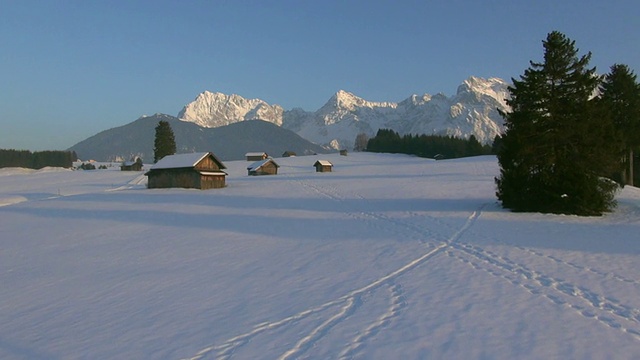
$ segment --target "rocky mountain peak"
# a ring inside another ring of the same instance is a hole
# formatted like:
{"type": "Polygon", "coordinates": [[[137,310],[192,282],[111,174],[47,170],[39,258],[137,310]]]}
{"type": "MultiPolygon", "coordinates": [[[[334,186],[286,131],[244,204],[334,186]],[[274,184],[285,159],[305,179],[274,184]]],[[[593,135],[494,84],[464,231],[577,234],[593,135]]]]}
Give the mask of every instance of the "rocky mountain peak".
{"type": "Polygon", "coordinates": [[[220,93],[203,92],[192,102],[186,105],[178,115],[181,120],[195,123],[204,127],[216,127],[246,120],[258,119],[270,122],[295,132],[304,138],[318,144],[339,148],[350,148],[359,132],[373,137],[379,128],[388,128],[403,134],[447,135],[461,137],[475,136],[481,142],[490,143],[496,135],[501,133],[503,120],[496,109],[507,110],[505,99],[508,95],[508,83],[498,78],[483,78],[471,76],[458,87],[456,95],[449,97],[441,93],[432,96],[428,94],[414,95],[398,103],[368,101],[345,90],[338,90],[318,111],[310,112],[297,108],[285,112],[279,105],[271,105],[259,99],[246,99],[238,95],[227,95],[220,93]]]}
{"type": "Polygon", "coordinates": [[[197,96],[195,100],[185,106],[178,114],[178,118],[184,121],[192,122],[204,127],[212,128],[231,124],[239,121],[260,119],[266,121],[271,122],[279,126],[282,125],[282,115],[284,110],[278,105],[270,105],[262,100],[258,99],[246,99],[241,96],[235,94],[229,95],[217,92],[204,91],[197,96]]]}

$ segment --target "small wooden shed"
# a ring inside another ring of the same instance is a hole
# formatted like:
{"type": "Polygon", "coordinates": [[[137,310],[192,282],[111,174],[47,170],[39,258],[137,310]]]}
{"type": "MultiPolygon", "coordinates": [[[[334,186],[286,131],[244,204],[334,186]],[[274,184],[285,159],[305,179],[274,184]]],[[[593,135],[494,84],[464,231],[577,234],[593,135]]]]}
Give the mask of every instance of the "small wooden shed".
{"type": "Polygon", "coordinates": [[[319,160],[315,162],[313,166],[316,168],[316,172],[332,172],[332,163],[326,160],[319,160]]]}
{"type": "Polygon", "coordinates": [[[142,159],[138,157],[135,158],[130,161],[126,161],[121,164],[121,171],[142,171],[143,165],[142,159]]]}
{"type": "Polygon", "coordinates": [[[202,189],[221,188],[226,186],[225,180],[227,174],[221,169],[226,169],[225,165],[211,152],[203,153],[178,154],[166,156],[156,163],[146,174],[148,177],[148,188],[191,188],[202,189]]]}
{"type": "Polygon", "coordinates": [[[245,156],[247,161],[257,161],[264,160],[268,158],[268,154],[264,152],[249,152],[245,154],[245,156]]]}
{"type": "Polygon", "coordinates": [[[247,168],[248,172],[248,175],[276,175],[278,170],[279,166],[272,158],[268,158],[260,161],[255,162],[247,168]]]}
{"type": "Polygon", "coordinates": [[[296,153],[292,151],[285,151],[282,155],[282,157],[292,157],[296,156],[296,153]]]}
{"type": "Polygon", "coordinates": [[[339,151],[339,154],[342,156],[347,156],[347,150],[345,149],[343,149],[339,151]]]}

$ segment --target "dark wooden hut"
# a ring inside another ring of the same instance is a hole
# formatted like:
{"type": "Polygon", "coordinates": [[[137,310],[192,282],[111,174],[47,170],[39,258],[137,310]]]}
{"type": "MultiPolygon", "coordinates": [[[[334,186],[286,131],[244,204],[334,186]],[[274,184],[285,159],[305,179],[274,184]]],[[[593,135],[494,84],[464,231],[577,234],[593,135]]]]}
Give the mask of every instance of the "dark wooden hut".
{"type": "Polygon", "coordinates": [[[340,149],[339,154],[343,156],[347,156],[347,150],[345,149],[342,150],[341,151],[340,149]]]}
{"type": "Polygon", "coordinates": [[[315,162],[313,166],[316,168],[316,172],[332,172],[332,163],[326,160],[319,160],[315,162]]]}
{"type": "Polygon", "coordinates": [[[248,175],[276,175],[278,170],[279,166],[273,159],[269,158],[264,160],[258,161],[254,163],[247,168],[248,172],[248,175]]]}
{"type": "Polygon", "coordinates": [[[225,181],[227,174],[221,169],[226,169],[225,165],[211,152],[200,153],[180,154],[166,156],[156,163],[146,174],[148,177],[148,188],[191,188],[202,189],[221,188],[226,186],[225,181]]]}
{"type": "Polygon", "coordinates": [[[296,153],[292,151],[285,151],[282,155],[282,157],[292,157],[296,156],[296,153]]]}
{"type": "Polygon", "coordinates": [[[138,157],[135,158],[130,161],[126,161],[121,164],[121,171],[142,171],[143,165],[142,159],[138,157]]]}
{"type": "Polygon", "coordinates": [[[263,160],[268,158],[268,154],[264,152],[249,152],[245,154],[247,162],[248,161],[258,161],[263,160]]]}

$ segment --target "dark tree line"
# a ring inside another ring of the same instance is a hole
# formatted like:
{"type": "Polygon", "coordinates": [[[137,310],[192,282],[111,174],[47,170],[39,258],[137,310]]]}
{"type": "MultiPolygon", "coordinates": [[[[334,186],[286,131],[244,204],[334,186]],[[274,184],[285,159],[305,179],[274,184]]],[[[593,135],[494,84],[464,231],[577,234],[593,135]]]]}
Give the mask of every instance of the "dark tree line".
{"type": "Polygon", "coordinates": [[[33,152],[26,150],[0,149],[0,168],[9,167],[18,167],[36,169],[40,169],[46,167],[58,167],[71,168],[74,161],[77,161],[77,156],[75,152],[71,151],[43,151],[33,152]]]}
{"type": "MultiPolygon", "coordinates": [[[[519,80],[512,79],[513,85],[509,87],[510,99],[506,101],[512,110],[502,114],[505,120],[505,131],[500,140],[498,155],[500,175],[496,180],[498,198],[504,207],[516,211],[589,215],[600,215],[615,208],[615,196],[618,186],[612,179],[612,174],[620,174],[633,157],[633,149],[640,146],[638,135],[640,121],[640,89],[633,74],[626,66],[614,65],[611,74],[603,77],[596,74],[596,69],[588,67],[591,53],[580,56],[574,42],[555,30],[543,41],[544,60],[538,63],[532,61],[519,80]]],[[[632,177],[620,181],[629,183],[632,177]]]]}
{"type": "Polygon", "coordinates": [[[370,152],[399,153],[416,155],[421,157],[436,158],[457,158],[471,156],[492,154],[492,148],[487,145],[483,145],[472,135],[467,139],[458,138],[450,136],[424,135],[407,135],[401,136],[395,131],[388,129],[380,129],[375,136],[367,142],[366,150],[370,152]]]}

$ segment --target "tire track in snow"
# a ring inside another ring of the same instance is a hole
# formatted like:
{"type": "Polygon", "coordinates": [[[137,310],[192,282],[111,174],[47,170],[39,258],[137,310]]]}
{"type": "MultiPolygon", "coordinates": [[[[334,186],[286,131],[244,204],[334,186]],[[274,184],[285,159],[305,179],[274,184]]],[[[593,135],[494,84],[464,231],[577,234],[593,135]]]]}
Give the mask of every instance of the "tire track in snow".
{"type": "MultiPolygon", "coordinates": [[[[284,352],[279,358],[283,360],[299,356],[310,348],[332,328],[359,309],[361,296],[386,284],[390,284],[398,277],[412,270],[448,248],[454,243],[474,224],[481,214],[483,205],[469,216],[464,224],[444,242],[392,272],[385,275],[360,288],[354,290],[338,298],[282,319],[272,322],[266,322],[256,325],[253,330],[226,340],[222,344],[209,346],[199,351],[196,355],[182,360],[198,360],[212,352],[217,351],[216,359],[229,359],[235,351],[254,337],[267,331],[291,324],[335,305],[340,305],[339,311],[300,339],[292,348],[284,352]]],[[[378,320],[367,327],[363,332],[370,328],[377,330],[385,324],[378,320]]],[[[398,312],[387,310],[388,316],[394,316],[398,312]]],[[[351,345],[358,346],[353,341],[351,345]]],[[[364,336],[360,341],[364,341],[364,336]]],[[[346,351],[350,351],[351,346],[346,351]]]]}
{"type": "Polygon", "coordinates": [[[531,269],[522,264],[517,263],[505,257],[494,254],[479,247],[468,244],[452,244],[446,252],[449,256],[469,265],[476,270],[484,271],[492,275],[506,280],[516,286],[521,287],[531,294],[543,296],[557,305],[565,306],[574,310],[583,317],[593,319],[608,327],[616,329],[633,336],[636,340],[640,340],[640,310],[623,304],[616,300],[563,280],[552,277],[531,269]]]}

